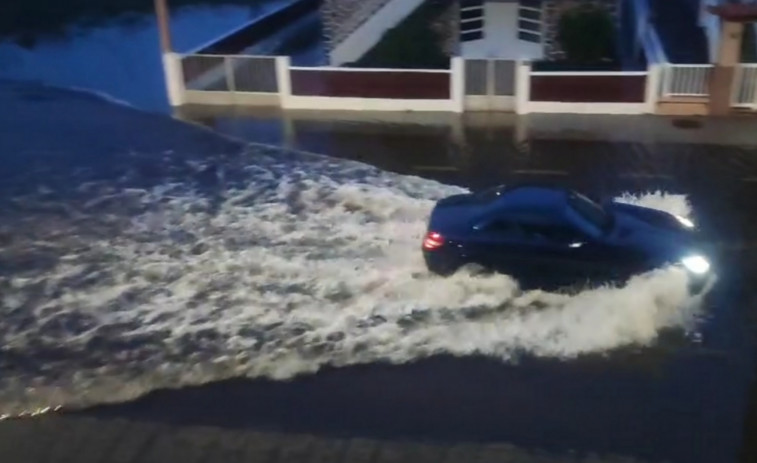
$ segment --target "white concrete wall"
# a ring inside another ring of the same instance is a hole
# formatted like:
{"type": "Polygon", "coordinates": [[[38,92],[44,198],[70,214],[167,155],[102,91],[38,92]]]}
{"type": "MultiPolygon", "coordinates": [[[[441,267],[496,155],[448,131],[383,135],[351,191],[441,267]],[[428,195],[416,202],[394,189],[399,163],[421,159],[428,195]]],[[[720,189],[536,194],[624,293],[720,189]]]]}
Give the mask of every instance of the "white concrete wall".
{"type": "Polygon", "coordinates": [[[437,100],[413,100],[370,98],[321,97],[309,96],[290,96],[282,99],[282,108],[287,109],[316,110],[321,111],[333,110],[346,111],[417,111],[448,112],[457,112],[457,106],[451,99],[437,100]]]}
{"type": "Polygon", "coordinates": [[[543,46],[540,44],[524,41],[518,39],[518,2],[504,3],[485,2],[484,7],[484,38],[480,40],[461,43],[462,56],[466,58],[489,58],[535,60],[543,59],[543,46]]]}
{"type": "Polygon", "coordinates": [[[511,96],[466,96],[464,104],[465,111],[478,112],[498,111],[507,112],[515,111],[515,97],[511,96]]]}
{"type": "Polygon", "coordinates": [[[397,25],[419,6],[425,0],[391,0],[376,12],[364,23],[334,47],[330,54],[330,65],[337,66],[357,60],[377,44],[385,33],[391,28],[397,25]]]}
{"type": "Polygon", "coordinates": [[[206,91],[186,90],[185,95],[184,104],[206,106],[258,106],[277,107],[282,105],[282,99],[278,94],[243,92],[220,92],[206,91]]]}
{"type": "Polygon", "coordinates": [[[521,114],[534,113],[556,113],[579,114],[606,114],[610,115],[629,114],[645,114],[649,113],[647,103],[576,103],[554,102],[529,102],[526,110],[521,114]]]}
{"type": "Polygon", "coordinates": [[[168,99],[171,106],[176,107],[185,104],[185,88],[181,61],[181,57],[177,54],[172,52],[162,53],[162,60],[164,72],[164,77],[168,99]]]}

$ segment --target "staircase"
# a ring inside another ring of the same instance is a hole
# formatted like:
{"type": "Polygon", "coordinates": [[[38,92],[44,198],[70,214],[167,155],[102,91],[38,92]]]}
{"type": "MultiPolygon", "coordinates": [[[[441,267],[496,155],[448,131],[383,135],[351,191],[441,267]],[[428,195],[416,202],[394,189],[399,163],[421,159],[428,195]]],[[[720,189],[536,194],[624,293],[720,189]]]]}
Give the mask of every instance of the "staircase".
{"type": "Polygon", "coordinates": [[[672,64],[704,64],[709,62],[707,41],[704,31],[698,26],[698,13],[694,5],[696,3],[689,0],[650,0],[652,22],[659,36],[668,59],[672,64]]]}

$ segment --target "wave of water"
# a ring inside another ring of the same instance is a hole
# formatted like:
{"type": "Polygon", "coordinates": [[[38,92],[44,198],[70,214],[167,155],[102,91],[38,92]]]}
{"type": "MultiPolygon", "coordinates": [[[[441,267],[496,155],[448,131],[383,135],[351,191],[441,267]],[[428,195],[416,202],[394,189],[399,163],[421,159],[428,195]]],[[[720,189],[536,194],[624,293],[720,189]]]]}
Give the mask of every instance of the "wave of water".
{"type": "MultiPolygon", "coordinates": [[[[16,200],[16,210],[5,213],[0,228],[0,289],[3,315],[0,319],[0,415],[62,404],[76,406],[129,399],[157,388],[194,384],[236,376],[287,378],[323,367],[382,361],[405,363],[439,353],[491,356],[506,361],[525,351],[533,355],[566,358],[631,345],[650,345],[664,328],[693,328],[699,305],[687,291],[686,273],[672,268],[639,275],[622,288],[599,288],[572,295],[520,290],[516,281],[504,275],[477,276],[461,273],[445,280],[426,273],[419,247],[434,200],[466,190],[423,179],[387,173],[359,163],[293,153],[254,149],[226,165],[198,166],[209,187],[178,181],[140,189],[123,182],[91,182],[79,185],[79,196],[55,201],[45,190],[16,200]]],[[[684,196],[658,193],[620,198],[687,216],[691,211],[684,196]]]]}

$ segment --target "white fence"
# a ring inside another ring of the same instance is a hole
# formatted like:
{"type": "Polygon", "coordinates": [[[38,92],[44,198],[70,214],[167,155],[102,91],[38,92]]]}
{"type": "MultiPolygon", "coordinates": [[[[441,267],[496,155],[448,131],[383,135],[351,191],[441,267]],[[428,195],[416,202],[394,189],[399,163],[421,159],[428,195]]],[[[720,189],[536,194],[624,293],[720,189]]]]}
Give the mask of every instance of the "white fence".
{"type": "Polygon", "coordinates": [[[757,110],[757,64],[743,64],[736,69],[734,92],[732,103],[733,106],[757,110]]]}
{"type": "MultiPolygon", "coordinates": [[[[713,65],[694,65],[650,64],[646,72],[533,72],[530,63],[501,60],[467,60],[453,58],[449,69],[378,69],[323,67],[292,67],[289,58],[280,56],[204,55],[182,56],[167,53],[164,57],[167,87],[172,105],[196,104],[223,105],[262,105],[293,109],[334,110],[462,112],[466,111],[514,111],[521,114],[534,112],[551,113],[644,114],[658,112],[657,102],[674,102],[678,98],[700,97],[706,104],[713,65]]],[[[732,107],[757,110],[757,64],[743,64],[736,67],[732,98],[732,107]]]]}
{"type": "Polygon", "coordinates": [[[709,81],[713,66],[711,65],[689,65],[669,64],[664,67],[661,93],[663,97],[705,97],[709,95],[709,81]]]}

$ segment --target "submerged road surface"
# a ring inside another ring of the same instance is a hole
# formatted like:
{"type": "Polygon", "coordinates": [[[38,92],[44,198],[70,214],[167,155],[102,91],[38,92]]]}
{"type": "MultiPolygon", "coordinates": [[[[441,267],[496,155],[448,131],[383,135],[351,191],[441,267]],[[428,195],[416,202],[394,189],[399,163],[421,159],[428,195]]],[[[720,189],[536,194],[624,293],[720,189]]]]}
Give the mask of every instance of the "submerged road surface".
{"type": "MultiPolygon", "coordinates": [[[[694,217],[715,244],[720,280],[703,301],[686,292],[686,276],[672,269],[641,275],[623,288],[602,288],[570,296],[523,290],[507,276],[435,278],[425,272],[417,250],[433,200],[479,185],[459,175],[455,186],[381,170],[366,164],[227,140],[205,130],[73,92],[7,82],[0,89],[4,112],[0,117],[1,137],[0,320],[0,413],[9,417],[64,408],[66,420],[81,414],[184,425],[243,428],[353,438],[414,439],[446,445],[503,442],[560,455],[596,453],[656,461],[735,461],[740,450],[751,367],[747,313],[755,306],[748,287],[753,217],[747,200],[752,185],[736,180],[753,174],[747,148],[687,145],[679,146],[532,140],[528,167],[507,168],[509,145],[499,145],[500,163],[469,143],[467,162],[488,162],[507,175],[490,174],[488,182],[508,180],[518,171],[566,171],[565,181],[597,195],[617,197],[694,217]],[[662,155],[673,182],[650,176],[662,155]],[[77,407],[125,401],[149,393],[138,401],[74,412],[77,407]]],[[[316,129],[312,137],[340,147],[339,138],[316,129]]],[[[1,424],[12,436],[18,417],[1,424]]]]}

